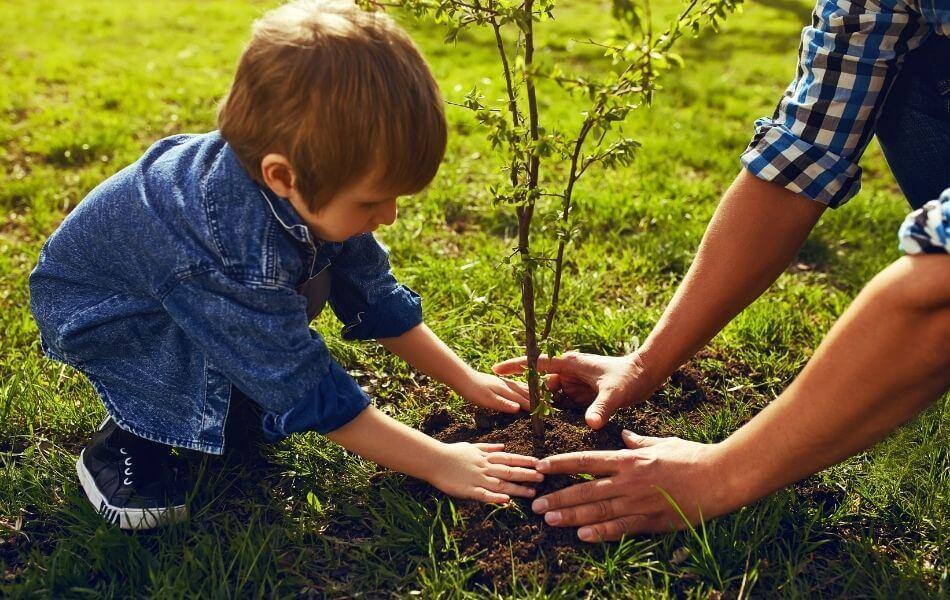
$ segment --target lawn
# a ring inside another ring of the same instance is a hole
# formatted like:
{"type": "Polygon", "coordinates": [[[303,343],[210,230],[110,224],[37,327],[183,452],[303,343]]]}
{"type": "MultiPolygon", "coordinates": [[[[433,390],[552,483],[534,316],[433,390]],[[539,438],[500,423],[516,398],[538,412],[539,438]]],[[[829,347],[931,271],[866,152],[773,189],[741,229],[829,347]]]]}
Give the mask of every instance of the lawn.
{"type": "MultiPolygon", "coordinates": [[[[153,141],[173,133],[208,131],[253,19],[274,4],[225,1],[7,1],[0,5],[0,525],[0,596],[95,597],[473,596],[512,597],[796,596],[941,597],[950,592],[950,453],[950,396],[871,450],[697,531],[629,539],[619,544],[581,546],[487,576],[468,531],[488,528],[498,548],[514,548],[513,525],[538,522],[524,504],[478,513],[345,452],[316,434],[297,435],[248,460],[191,458],[200,480],[190,500],[191,521],[153,533],[128,534],[104,525],[76,485],[74,458],[105,412],[83,376],[43,357],[29,309],[27,278],[45,238],[94,185],[138,157],[153,141]]],[[[632,167],[593,173],[576,190],[583,232],[571,251],[556,338],[563,348],[620,354],[645,337],[684,275],[718,199],[736,173],[755,118],[769,113],[794,72],[798,33],[810,16],[808,1],[760,0],[729,19],[719,34],[705,33],[679,46],[687,64],[667,76],[652,108],[636,111],[626,127],[644,146],[632,167]]],[[[644,433],[720,441],[768,403],[794,378],[833,322],[871,276],[899,256],[895,231],[908,208],[874,143],[863,160],[864,188],[850,204],[825,215],[788,272],[647,403],[618,416],[621,424],[649,424],[644,433]]],[[[491,207],[485,184],[500,177],[488,143],[469,113],[451,104],[448,158],[427,192],[401,201],[399,221],[379,235],[390,248],[397,276],[423,296],[428,324],[467,360],[481,368],[519,352],[518,322],[504,308],[516,299],[517,283],[499,266],[514,244],[515,220],[506,207],[491,207]]],[[[465,420],[462,400],[412,371],[375,345],[343,343],[332,315],[316,322],[336,357],[358,377],[384,411],[415,427],[445,410],[465,420]]],[[[475,83],[492,99],[503,85],[491,40],[465,35],[456,45],[444,44],[439,26],[399,16],[432,65],[447,101],[459,102],[475,83]]],[[[542,38],[543,52],[580,68],[601,69],[598,50],[576,41],[609,27],[609,12],[598,2],[565,2],[542,38]]],[[[553,120],[576,119],[574,104],[554,99],[545,109],[553,120]]],[[[658,21],[676,12],[677,1],[655,8],[658,21]]]]}

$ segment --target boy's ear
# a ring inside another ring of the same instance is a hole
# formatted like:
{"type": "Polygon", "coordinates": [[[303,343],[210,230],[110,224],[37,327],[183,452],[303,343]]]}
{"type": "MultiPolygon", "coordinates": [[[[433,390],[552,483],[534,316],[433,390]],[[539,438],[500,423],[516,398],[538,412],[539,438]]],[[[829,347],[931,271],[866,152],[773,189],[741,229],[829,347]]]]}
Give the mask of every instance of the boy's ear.
{"type": "Polygon", "coordinates": [[[283,198],[289,198],[295,187],[296,181],[296,176],[292,167],[286,157],[280,154],[271,153],[264,156],[261,160],[261,171],[264,182],[274,193],[283,198]]]}

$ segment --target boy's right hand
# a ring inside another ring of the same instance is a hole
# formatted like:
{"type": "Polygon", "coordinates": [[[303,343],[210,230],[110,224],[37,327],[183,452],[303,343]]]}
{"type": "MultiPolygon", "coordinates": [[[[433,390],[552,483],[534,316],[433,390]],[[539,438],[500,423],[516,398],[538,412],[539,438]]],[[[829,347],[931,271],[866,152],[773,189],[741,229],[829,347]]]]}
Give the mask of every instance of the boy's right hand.
{"type": "Polygon", "coordinates": [[[530,498],[535,496],[535,489],[514,482],[540,483],[543,479],[543,474],[533,470],[539,460],[533,457],[502,452],[505,444],[474,443],[443,444],[443,452],[433,472],[425,479],[436,488],[453,497],[478,500],[489,503],[506,503],[514,496],[530,498]]]}

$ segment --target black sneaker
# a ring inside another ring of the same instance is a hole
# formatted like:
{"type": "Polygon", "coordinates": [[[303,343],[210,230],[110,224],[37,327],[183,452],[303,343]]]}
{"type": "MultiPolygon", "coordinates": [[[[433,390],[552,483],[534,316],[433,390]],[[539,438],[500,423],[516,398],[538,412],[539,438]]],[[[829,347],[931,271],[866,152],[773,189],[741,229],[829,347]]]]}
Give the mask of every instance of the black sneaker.
{"type": "Polygon", "coordinates": [[[123,430],[109,417],[103,424],[83,450],[76,464],[78,477],[88,499],[107,520],[123,529],[149,529],[186,518],[187,510],[170,446],[146,440],[123,430]]]}

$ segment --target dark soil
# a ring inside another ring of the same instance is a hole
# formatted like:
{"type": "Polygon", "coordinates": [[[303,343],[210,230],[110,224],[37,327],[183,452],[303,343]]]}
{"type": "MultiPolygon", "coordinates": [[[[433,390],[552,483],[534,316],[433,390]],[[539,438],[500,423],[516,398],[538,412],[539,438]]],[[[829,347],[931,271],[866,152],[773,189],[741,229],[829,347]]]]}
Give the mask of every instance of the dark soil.
{"type": "MultiPolygon", "coordinates": [[[[477,582],[501,584],[510,579],[513,563],[520,577],[546,572],[557,574],[576,564],[577,550],[588,545],[578,541],[574,528],[556,528],[545,526],[541,517],[534,515],[530,508],[530,499],[515,499],[516,507],[505,508],[468,501],[457,501],[458,510],[466,525],[457,535],[458,546],[468,555],[476,556],[477,582]]],[[[600,431],[593,431],[584,424],[582,412],[564,410],[547,419],[544,447],[541,452],[534,448],[530,419],[525,415],[516,417],[478,413],[470,423],[455,422],[446,412],[433,413],[424,425],[424,431],[446,442],[505,442],[507,452],[543,456],[580,450],[610,450],[619,448],[621,427],[612,423],[600,431]]],[[[567,476],[549,476],[537,488],[539,495],[557,490],[576,482],[578,478],[567,476]]],[[[440,494],[430,487],[428,493],[440,494]]],[[[419,482],[420,487],[429,487],[419,482]]]]}
{"type": "MultiPolygon", "coordinates": [[[[505,442],[505,451],[542,457],[560,453],[587,450],[615,450],[623,447],[621,432],[625,427],[643,435],[672,435],[658,413],[692,413],[701,405],[713,400],[699,382],[695,372],[681,371],[675,374],[672,381],[683,393],[673,410],[654,400],[637,407],[619,411],[604,428],[598,431],[591,430],[584,421],[583,409],[564,407],[545,420],[545,435],[542,448],[535,448],[530,419],[525,413],[516,416],[477,411],[462,422],[443,409],[430,414],[423,424],[423,431],[445,442],[505,442]]],[[[516,499],[513,506],[500,507],[469,501],[457,501],[458,512],[466,524],[457,535],[458,546],[468,555],[476,557],[477,582],[489,585],[503,585],[511,579],[513,567],[518,577],[531,577],[546,573],[556,581],[572,575],[578,566],[580,550],[598,554],[601,547],[581,542],[576,536],[576,528],[556,528],[545,525],[542,518],[531,511],[529,499],[516,499]]],[[[576,476],[549,476],[537,487],[538,496],[558,490],[583,480],[576,476]]],[[[413,479],[407,484],[421,495],[440,495],[439,491],[413,479]]]]}

